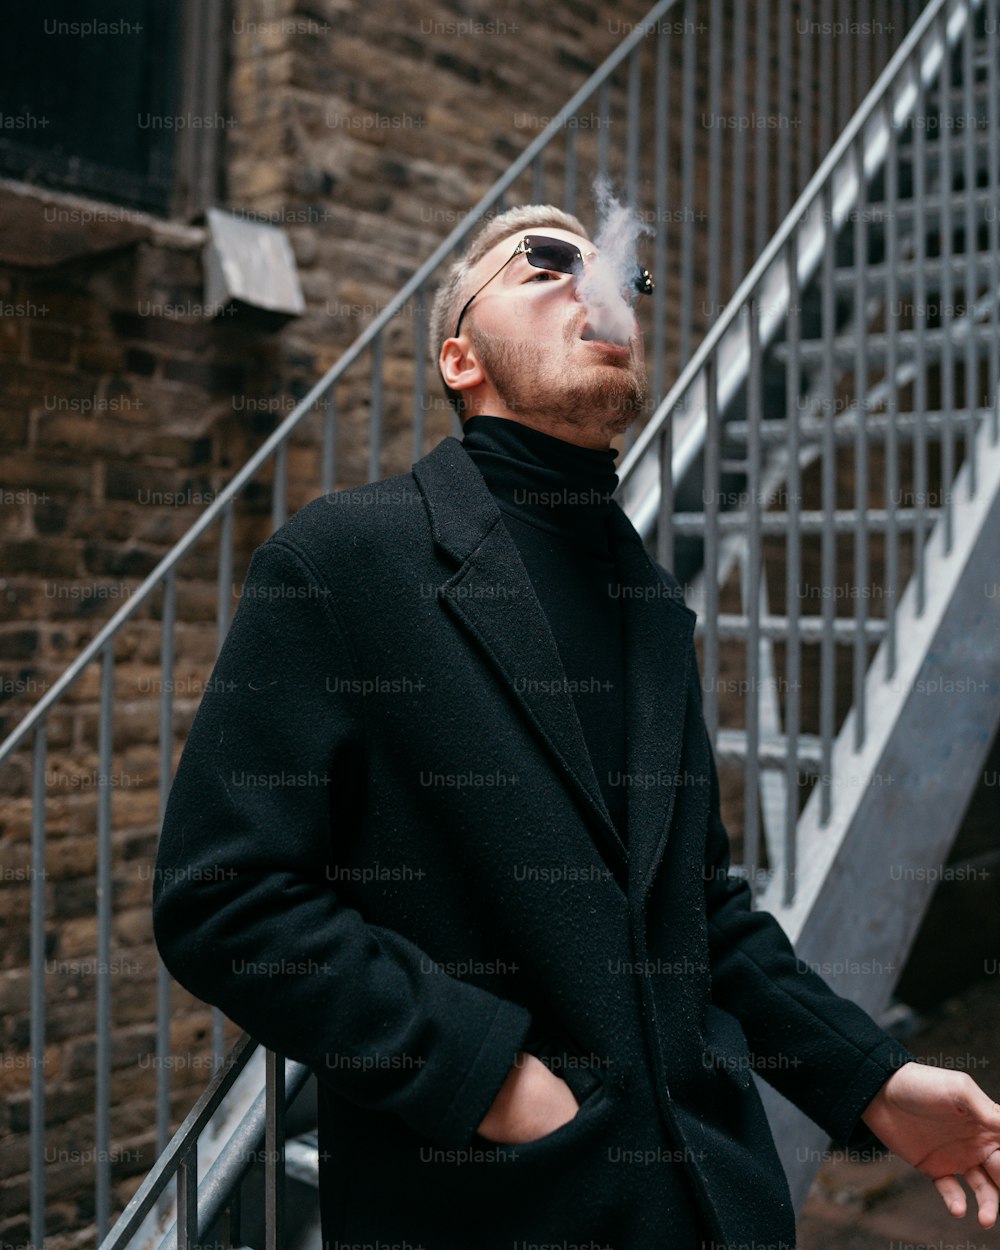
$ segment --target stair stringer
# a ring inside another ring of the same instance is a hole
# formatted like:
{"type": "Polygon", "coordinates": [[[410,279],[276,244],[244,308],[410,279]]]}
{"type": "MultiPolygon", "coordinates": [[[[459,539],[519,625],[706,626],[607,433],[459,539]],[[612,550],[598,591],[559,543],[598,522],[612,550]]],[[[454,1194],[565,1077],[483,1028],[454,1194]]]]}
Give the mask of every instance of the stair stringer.
{"type": "MultiPolygon", "coordinates": [[[[952,551],[944,553],[944,519],[936,524],[927,543],[926,611],[917,616],[915,578],[906,585],[897,610],[897,670],[887,679],[885,640],[879,647],[866,678],[867,736],[862,750],[854,752],[854,712],[849,713],[834,744],[832,777],[851,779],[836,788],[830,822],[820,827],[818,785],[805,806],[798,825],[798,878],[794,903],[781,905],[782,880],[773,877],[759,896],[758,906],[776,916],[793,943],[800,960],[819,971],[833,988],[879,1018],[885,1009],[927,907],[969,801],[977,785],[1000,721],[1000,442],[990,446],[988,421],[977,431],[977,497],[968,500],[969,461],[965,461],[954,482],[952,551]]],[[[824,1133],[769,1086],[759,1085],[797,1207],[803,1201],[828,1144],[824,1133]]]]}

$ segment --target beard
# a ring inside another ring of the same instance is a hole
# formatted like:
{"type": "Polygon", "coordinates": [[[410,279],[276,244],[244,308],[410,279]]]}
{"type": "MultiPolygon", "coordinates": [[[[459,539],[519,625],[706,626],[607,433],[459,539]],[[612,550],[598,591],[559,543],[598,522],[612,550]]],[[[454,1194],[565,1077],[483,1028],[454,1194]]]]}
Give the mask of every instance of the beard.
{"type": "MultiPolygon", "coordinates": [[[[624,432],[641,415],[647,396],[647,383],[644,364],[633,355],[625,364],[567,364],[556,359],[552,349],[531,340],[515,340],[480,330],[472,318],[469,327],[470,340],[490,381],[508,410],[520,416],[543,415],[571,426],[597,428],[612,435],[624,432]]],[[[570,343],[578,341],[574,325],[570,343]]]]}

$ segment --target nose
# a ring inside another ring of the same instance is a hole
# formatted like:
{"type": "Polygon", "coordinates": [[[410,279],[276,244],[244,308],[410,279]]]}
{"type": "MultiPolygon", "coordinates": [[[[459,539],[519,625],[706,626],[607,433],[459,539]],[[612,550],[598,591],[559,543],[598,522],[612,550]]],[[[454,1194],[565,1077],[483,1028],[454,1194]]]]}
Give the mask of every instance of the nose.
{"type": "Polygon", "coordinates": [[[583,302],[580,292],[580,288],[585,276],[588,274],[590,265],[597,260],[598,255],[595,251],[583,256],[583,261],[579,266],[574,275],[573,286],[573,295],[578,301],[583,302]]]}

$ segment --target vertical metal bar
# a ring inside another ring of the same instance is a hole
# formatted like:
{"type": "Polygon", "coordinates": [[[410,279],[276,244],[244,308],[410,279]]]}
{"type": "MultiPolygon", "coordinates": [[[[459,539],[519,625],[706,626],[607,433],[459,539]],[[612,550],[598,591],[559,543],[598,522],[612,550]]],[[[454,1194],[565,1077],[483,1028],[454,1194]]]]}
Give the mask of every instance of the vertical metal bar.
{"type": "Polygon", "coordinates": [[[661,24],[657,35],[654,145],[655,225],[653,268],[653,407],[658,406],[666,391],[666,302],[668,227],[669,223],[668,199],[669,71],[669,36],[665,26],[661,24]]]}
{"type": "Polygon", "coordinates": [[[839,13],[840,27],[842,31],[837,49],[837,79],[836,102],[837,130],[839,134],[845,129],[851,114],[851,77],[852,63],[857,43],[863,41],[864,35],[856,35],[852,38],[848,33],[851,29],[851,0],[840,0],[839,13]]]}
{"type": "Polygon", "coordinates": [[[287,452],[288,442],[287,438],[276,447],[274,462],[274,480],[272,496],[272,531],[283,525],[287,517],[287,452]]]}
{"type": "Polygon", "coordinates": [[[102,1241],[109,1227],[111,1198],[110,1164],[111,980],[112,878],[111,792],[113,759],[114,638],[101,649],[100,707],[98,729],[97,876],[96,885],[97,936],[95,1092],[95,1222],[97,1243],[102,1241]]]}
{"type": "Polygon", "coordinates": [[[635,210],[638,200],[639,144],[641,127],[640,114],[641,69],[639,55],[641,45],[637,44],[630,55],[627,92],[626,171],[626,193],[628,206],[635,210]]]}
{"type": "Polygon", "coordinates": [[[754,260],[764,250],[769,233],[769,208],[768,201],[771,185],[768,166],[769,159],[768,118],[770,109],[769,90],[770,62],[769,49],[769,0],[757,0],[755,53],[756,63],[756,82],[754,112],[755,198],[754,225],[754,260]]]}
{"type": "Polygon", "coordinates": [[[965,213],[964,217],[965,291],[965,315],[966,335],[964,361],[964,387],[966,414],[965,427],[965,459],[968,466],[968,498],[974,498],[977,490],[977,472],[975,436],[979,406],[978,391],[978,361],[975,308],[976,302],[978,235],[976,219],[976,145],[978,133],[974,95],[975,76],[973,47],[975,15],[969,6],[964,27],[962,53],[963,60],[964,164],[965,213]]]}
{"type": "Polygon", "coordinates": [[[565,164],[564,207],[566,212],[571,214],[575,213],[576,190],[576,178],[575,129],[568,127],[565,131],[566,137],[565,164]]]}
{"type": "Polygon", "coordinates": [[[545,203],[544,180],[544,149],[541,149],[533,161],[532,166],[532,203],[545,203]]]}
{"type": "Polygon", "coordinates": [[[812,43],[811,26],[812,0],[800,0],[800,23],[798,93],[799,107],[798,184],[797,190],[800,194],[809,180],[812,161],[812,43]]]}
{"type": "Polygon", "coordinates": [[[893,0],[893,23],[896,36],[896,47],[902,42],[906,35],[907,31],[907,27],[905,19],[905,9],[903,0],[893,0]]]}
{"type": "MultiPolygon", "coordinates": [[[[159,713],[158,829],[163,827],[173,770],[173,705],[176,605],[176,578],[174,565],[165,576],[163,586],[161,636],[161,681],[159,713]]],[[[166,1148],[170,1135],[171,1008],[171,979],[162,961],[158,961],[157,978],[157,1023],[156,1046],[157,1061],[156,1126],[157,1153],[161,1155],[166,1148]]]]}
{"type": "Polygon", "coordinates": [[[711,0],[709,40],[709,109],[712,122],[709,133],[708,262],[706,328],[710,328],[720,313],[721,262],[721,218],[724,203],[721,191],[722,128],[717,119],[721,110],[722,84],[722,0],[711,0]]]}
{"type": "MultiPolygon", "coordinates": [[[[914,401],[915,417],[914,476],[916,513],[914,535],[914,550],[917,610],[918,617],[923,615],[926,599],[926,566],[927,442],[926,410],[928,400],[926,346],[927,275],[926,270],[927,236],[925,205],[927,183],[924,126],[918,124],[914,129],[912,141],[914,216],[914,255],[915,353],[914,401]]],[[[920,119],[926,115],[926,92],[922,74],[916,76],[917,95],[915,116],[920,119]]]]}
{"type": "Polygon", "coordinates": [[[836,36],[825,32],[819,36],[819,87],[821,106],[819,110],[819,160],[822,161],[828,153],[832,144],[834,113],[832,102],[834,97],[833,66],[833,41],[836,36]]]}
{"type": "Polygon", "coordinates": [[[427,344],[426,299],[425,288],[421,286],[414,296],[414,373],[413,396],[414,418],[412,456],[413,463],[421,458],[424,444],[426,417],[426,376],[425,369],[428,351],[427,344]]]}
{"type": "MultiPolygon", "coordinates": [[[[229,628],[234,587],[233,582],[233,548],[234,500],[230,499],[221,511],[220,522],[219,556],[217,594],[217,652],[221,650],[229,628]]],[[[213,1007],[211,1014],[212,1032],[213,1071],[218,1070],[223,1061],[225,1053],[224,1037],[225,1017],[219,1008],[213,1007]]]]}
{"type": "Polygon", "coordinates": [[[755,893],[759,887],[760,841],[759,800],[760,778],[759,758],[760,734],[760,589],[762,573],[761,492],[761,449],[760,426],[763,402],[763,370],[759,326],[760,288],[753,292],[747,305],[749,350],[747,463],[748,475],[746,582],[743,609],[748,618],[745,667],[747,692],[746,711],[746,764],[744,798],[744,865],[755,893]]]}
{"type": "MultiPolygon", "coordinates": [[[[831,771],[834,722],[835,670],[834,635],[834,586],[836,574],[836,536],[834,527],[836,499],[834,425],[830,415],[835,397],[833,351],[835,332],[835,307],[833,230],[829,227],[825,233],[822,267],[821,314],[822,338],[822,391],[824,398],[824,414],[822,444],[822,529],[821,580],[823,591],[820,654],[820,734],[821,738],[820,799],[820,822],[827,825],[831,812],[831,771]]],[[[823,187],[823,220],[829,224],[833,221],[833,180],[828,180],[823,187]]]]}
{"type": "Polygon", "coordinates": [[[746,224],[746,146],[743,128],[738,124],[746,109],[746,65],[747,57],[746,34],[746,4],[737,4],[733,7],[732,70],[732,86],[733,114],[737,123],[732,133],[732,182],[731,271],[730,292],[735,292],[744,275],[746,224]]]}
{"type": "Polygon", "coordinates": [[[706,489],[703,499],[704,523],[704,578],[705,630],[703,638],[703,659],[704,683],[703,706],[705,721],[713,749],[717,743],[719,720],[718,694],[719,658],[718,620],[719,614],[719,523],[720,453],[721,435],[718,407],[717,384],[717,349],[706,361],[704,368],[706,412],[706,426],[704,460],[704,478],[706,489]]]}
{"type": "Polygon", "coordinates": [[[233,592],[233,518],[234,500],[229,500],[222,510],[220,524],[219,567],[217,589],[217,651],[221,649],[229,628],[231,607],[233,592]]]}
{"type": "Polygon", "coordinates": [[[598,176],[602,181],[608,176],[608,165],[610,130],[610,80],[606,76],[601,83],[598,94],[598,121],[599,125],[598,140],[598,176]]]}
{"type": "Polygon", "coordinates": [[[786,408],[788,424],[787,472],[788,492],[786,543],[786,612],[788,624],[786,659],[785,735],[786,739],[785,784],[786,800],[783,901],[787,905],[794,900],[797,869],[797,844],[798,800],[800,780],[798,766],[798,744],[800,721],[801,653],[799,601],[801,589],[801,546],[799,528],[800,491],[799,442],[799,420],[801,409],[800,343],[801,335],[798,275],[798,232],[792,231],[786,247],[786,264],[789,298],[786,332],[787,345],[786,408]]]}
{"type": "MultiPolygon", "coordinates": [[[[947,15],[945,11],[939,23],[941,41],[944,52],[939,82],[940,178],[939,182],[940,214],[939,224],[941,276],[941,307],[946,313],[953,304],[952,281],[953,229],[951,208],[952,170],[950,143],[951,127],[951,63],[947,40],[947,15]]],[[[945,552],[950,555],[953,539],[953,519],[950,501],[955,468],[954,429],[954,369],[952,327],[953,321],[950,316],[942,316],[943,347],[940,366],[942,405],[941,481],[945,552]]]]}
{"type": "Polygon", "coordinates": [[[998,46],[997,35],[1000,31],[997,0],[987,0],[986,18],[988,65],[988,184],[990,191],[990,210],[987,215],[990,258],[990,314],[993,330],[990,340],[990,370],[988,400],[991,410],[991,434],[994,445],[1000,440],[1000,314],[997,307],[998,292],[1000,288],[1000,155],[997,150],[1000,143],[1000,83],[998,79],[997,52],[998,46]]]}
{"type": "Polygon", "coordinates": [[[47,720],[42,719],[35,731],[32,782],[31,904],[30,949],[31,1003],[30,1014],[31,1098],[30,1113],[30,1230],[32,1250],[43,1250],[45,1235],[45,1049],[46,1013],[45,982],[46,870],[46,794],[47,720]]]}
{"type": "MultiPolygon", "coordinates": [[[[780,130],[789,132],[792,125],[791,77],[792,73],[792,22],[791,0],[779,0],[778,26],[779,30],[779,48],[778,57],[780,130]]],[[[791,203],[791,141],[790,134],[778,142],[778,219],[783,222],[791,203]]]]}
{"type": "Polygon", "coordinates": [[[285,1135],[285,1061],[283,1056],[267,1049],[265,1063],[265,1250],[281,1250],[284,1240],[284,1188],[285,1176],[284,1157],[285,1135]]]}
{"type": "Polygon", "coordinates": [[[893,123],[893,103],[890,92],[884,107],[889,140],[886,162],[886,195],[888,219],[886,227],[887,300],[886,326],[887,344],[886,367],[886,400],[887,434],[885,464],[885,490],[887,505],[887,526],[885,538],[886,586],[886,636],[887,676],[894,676],[897,660],[896,617],[899,559],[899,541],[897,507],[899,499],[898,410],[898,336],[899,308],[897,270],[899,259],[898,230],[898,133],[893,123]]]}
{"type": "MultiPolygon", "coordinates": [[[[894,45],[896,41],[894,37],[891,42],[884,4],[875,6],[880,15],[875,27],[876,45],[876,60],[877,72],[881,71],[886,65],[888,61],[890,44],[894,45]]],[[[897,32],[891,32],[894,36],[897,32]]]]}
{"type": "MultiPolygon", "coordinates": [[[[871,26],[872,19],[871,10],[871,0],[858,0],[858,22],[862,33],[858,39],[855,58],[856,62],[856,78],[854,108],[858,107],[869,89],[871,81],[871,26]]],[[[916,77],[921,78],[919,72],[916,77]]]]}
{"type": "Polygon", "coordinates": [[[335,384],[331,384],[324,393],[321,400],[323,417],[322,470],[322,490],[325,495],[335,490],[336,475],[336,403],[335,384]]]}
{"type": "Polygon", "coordinates": [[[198,1238],[198,1214],[197,1210],[198,1196],[198,1144],[196,1138],[179,1164],[177,1172],[177,1189],[176,1250],[195,1250],[198,1238]]]}
{"type": "Polygon", "coordinates": [[[869,451],[867,425],[869,401],[867,302],[867,255],[868,245],[866,215],[867,193],[864,166],[864,145],[860,140],[852,147],[858,186],[853,235],[855,284],[854,289],[855,373],[854,382],[856,413],[854,448],[855,474],[854,561],[855,595],[853,660],[854,750],[860,750],[866,738],[865,680],[868,664],[867,635],[869,566],[868,555],[869,451]]]}
{"type": "Polygon", "coordinates": [[[382,446],[382,394],[383,332],[379,331],[372,344],[372,373],[370,427],[369,481],[375,481],[379,478],[382,446]]]}
{"type": "Polygon", "coordinates": [[[694,275],[694,253],[695,101],[696,29],[695,0],[686,0],[684,12],[683,59],[683,91],[682,204],[683,208],[681,274],[682,299],[680,349],[680,369],[684,367],[691,353],[694,275]]]}

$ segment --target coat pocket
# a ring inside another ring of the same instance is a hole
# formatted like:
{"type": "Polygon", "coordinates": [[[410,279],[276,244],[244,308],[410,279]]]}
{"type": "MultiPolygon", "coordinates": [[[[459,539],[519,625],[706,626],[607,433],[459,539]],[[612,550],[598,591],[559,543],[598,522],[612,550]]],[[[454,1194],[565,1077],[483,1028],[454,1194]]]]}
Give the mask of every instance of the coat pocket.
{"type": "Polygon", "coordinates": [[[599,1060],[594,1056],[587,1057],[580,1054],[572,1047],[567,1045],[565,1039],[560,1039],[551,1034],[539,1034],[532,1031],[525,1040],[523,1049],[537,1058],[557,1076],[564,1080],[580,1104],[604,1085],[599,1069],[599,1060]]]}
{"type": "Polygon", "coordinates": [[[534,1026],[523,1044],[523,1049],[537,1058],[569,1086],[579,1106],[573,1118],[541,1137],[517,1144],[516,1149],[531,1154],[537,1148],[541,1150],[552,1144],[561,1144],[589,1125],[591,1116],[603,1103],[606,1091],[595,1057],[580,1054],[565,1036],[552,1032],[540,1032],[534,1026]]]}
{"type": "Polygon", "coordinates": [[[598,1083],[590,1088],[590,1092],[581,1098],[574,1090],[578,1105],[575,1115],[568,1121],[541,1137],[509,1146],[510,1150],[529,1157],[537,1151],[544,1151],[551,1147],[557,1147],[586,1133],[604,1102],[605,1092],[603,1084],[598,1083]]]}

